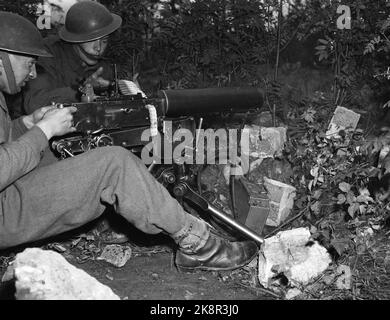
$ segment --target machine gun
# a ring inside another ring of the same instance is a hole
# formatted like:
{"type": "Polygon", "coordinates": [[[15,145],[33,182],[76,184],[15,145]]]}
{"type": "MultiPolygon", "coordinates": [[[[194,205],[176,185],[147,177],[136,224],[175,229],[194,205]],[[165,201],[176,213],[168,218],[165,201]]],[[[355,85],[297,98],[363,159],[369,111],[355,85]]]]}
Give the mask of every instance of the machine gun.
{"type": "MultiPolygon", "coordinates": [[[[80,153],[99,147],[112,145],[125,147],[138,155],[148,142],[141,139],[142,133],[149,129],[152,136],[158,133],[165,134],[165,124],[169,121],[174,124],[172,130],[182,129],[184,128],[194,133],[202,126],[203,116],[214,113],[245,112],[257,111],[263,106],[263,96],[260,88],[236,87],[234,88],[222,88],[163,90],[159,91],[156,98],[144,98],[141,94],[133,95],[119,95],[112,97],[95,97],[94,101],[69,104],[63,106],[74,106],[78,110],[73,114],[76,132],[57,138],[51,142],[51,149],[61,158],[72,157],[80,153]]],[[[210,204],[203,195],[200,184],[200,166],[176,162],[174,158],[169,165],[152,163],[148,169],[171,193],[181,203],[188,201],[201,209],[232,230],[259,243],[263,243],[263,238],[257,233],[210,204]]],[[[194,151],[198,143],[194,141],[194,151]]]]}

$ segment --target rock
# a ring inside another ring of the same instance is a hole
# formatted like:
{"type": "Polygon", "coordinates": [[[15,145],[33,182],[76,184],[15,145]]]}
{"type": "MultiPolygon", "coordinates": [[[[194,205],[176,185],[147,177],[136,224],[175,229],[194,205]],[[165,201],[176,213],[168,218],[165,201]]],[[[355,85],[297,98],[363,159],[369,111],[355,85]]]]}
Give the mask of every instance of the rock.
{"type": "MultiPolygon", "coordinates": [[[[274,127],[273,118],[271,112],[267,111],[263,111],[250,123],[256,125],[263,127],[274,127]]],[[[279,117],[276,117],[275,122],[276,122],[275,125],[279,127],[283,127],[286,126],[279,117]]]]}
{"type": "Polygon", "coordinates": [[[286,129],[285,127],[272,127],[268,128],[262,127],[255,125],[250,126],[246,124],[241,135],[240,146],[241,144],[241,152],[248,157],[261,158],[267,158],[281,155],[286,141],[287,140],[286,129]]]}
{"type": "Polygon", "coordinates": [[[285,299],[290,300],[295,298],[301,294],[302,294],[302,291],[296,288],[293,288],[288,290],[285,296],[285,299]]]}
{"type": "Polygon", "coordinates": [[[322,282],[328,286],[332,284],[335,278],[335,274],[328,274],[330,275],[326,275],[322,278],[322,282]]]}
{"type": "Polygon", "coordinates": [[[207,167],[202,171],[201,178],[201,183],[205,185],[206,185],[208,190],[214,190],[214,188],[218,188],[221,186],[227,186],[226,179],[224,176],[225,170],[227,170],[226,167],[228,167],[230,173],[230,167],[225,165],[207,165],[207,167]]]}
{"type": "Polygon", "coordinates": [[[284,146],[287,140],[287,129],[284,127],[274,127],[266,128],[262,127],[260,132],[261,136],[263,142],[267,140],[270,145],[273,153],[272,157],[275,156],[281,156],[284,148],[284,146]]]}
{"type": "Polygon", "coordinates": [[[249,172],[253,172],[255,170],[260,167],[264,160],[264,158],[260,158],[258,159],[254,159],[254,161],[251,161],[250,164],[249,172]]]}
{"type": "Polygon", "coordinates": [[[274,236],[266,239],[261,248],[259,256],[258,272],[258,276],[260,284],[267,288],[271,286],[275,280],[273,278],[283,273],[285,277],[289,280],[289,285],[295,287],[297,284],[302,285],[306,285],[315,277],[319,275],[326,270],[331,262],[331,258],[326,249],[316,242],[309,243],[310,239],[310,231],[306,228],[299,228],[280,232],[274,236]]]}
{"type": "Polygon", "coordinates": [[[194,293],[188,290],[186,290],[184,297],[185,300],[194,300],[196,296],[196,293],[194,293]]]}
{"type": "Polygon", "coordinates": [[[273,151],[271,145],[269,141],[262,141],[260,135],[261,130],[259,126],[253,125],[254,126],[245,125],[242,132],[240,144],[241,146],[241,151],[244,155],[256,158],[260,158],[273,157],[273,151]]]}
{"type": "Polygon", "coordinates": [[[102,253],[97,259],[98,260],[103,260],[119,268],[124,266],[131,257],[132,252],[131,247],[127,246],[117,245],[119,244],[112,244],[114,245],[109,245],[105,246],[102,253]]]}
{"type": "Polygon", "coordinates": [[[336,281],[336,285],[337,289],[342,290],[350,290],[351,288],[351,279],[352,275],[350,267],[346,265],[339,265],[337,268],[336,273],[339,275],[336,281]]]}
{"type": "Polygon", "coordinates": [[[227,186],[228,184],[229,186],[230,180],[231,170],[231,166],[229,165],[223,165],[223,175],[227,186]]]}
{"type": "Polygon", "coordinates": [[[44,250],[37,248],[28,248],[21,253],[17,254],[13,264],[8,268],[12,269],[15,279],[16,292],[15,297],[19,300],[121,300],[108,286],[104,285],[88,274],[84,271],[75,267],[66,261],[64,257],[58,253],[50,250],[44,250]]]}
{"type": "Polygon", "coordinates": [[[250,167],[250,172],[249,179],[254,182],[260,184],[264,184],[264,177],[282,182],[288,184],[293,176],[293,170],[291,164],[286,160],[282,160],[270,158],[264,159],[258,159],[257,161],[251,162],[250,167]]]}
{"type": "Polygon", "coordinates": [[[270,201],[270,212],[265,225],[276,227],[283,223],[290,214],[294,204],[294,199],[296,195],[296,190],[293,186],[271,179],[264,177],[264,185],[268,193],[270,201]]]}
{"type": "Polygon", "coordinates": [[[338,106],[335,110],[326,133],[327,137],[339,137],[338,133],[340,130],[344,130],[348,131],[351,130],[355,130],[361,116],[357,113],[344,107],[338,106]]]}
{"type": "Polygon", "coordinates": [[[254,259],[243,268],[245,269],[256,269],[258,266],[258,256],[256,255],[254,259]]]}

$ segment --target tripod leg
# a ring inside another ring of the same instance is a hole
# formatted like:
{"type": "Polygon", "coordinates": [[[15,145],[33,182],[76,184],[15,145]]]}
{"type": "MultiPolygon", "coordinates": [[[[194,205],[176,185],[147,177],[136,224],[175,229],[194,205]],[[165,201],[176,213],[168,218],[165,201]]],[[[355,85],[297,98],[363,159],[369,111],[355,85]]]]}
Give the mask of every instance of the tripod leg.
{"type": "Polygon", "coordinates": [[[182,187],[185,187],[186,191],[183,196],[184,198],[189,200],[197,205],[205,211],[209,212],[211,214],[227,224],[228,225],[246,236],[246,237],[251,239],[260,244],[264,243],[264,238],[259,235],[255,232],[244,225],[238,222],[224,213],[220,210],[211,205],[202,197],[198,194],[185,183],[182,183],[182,187]]]}

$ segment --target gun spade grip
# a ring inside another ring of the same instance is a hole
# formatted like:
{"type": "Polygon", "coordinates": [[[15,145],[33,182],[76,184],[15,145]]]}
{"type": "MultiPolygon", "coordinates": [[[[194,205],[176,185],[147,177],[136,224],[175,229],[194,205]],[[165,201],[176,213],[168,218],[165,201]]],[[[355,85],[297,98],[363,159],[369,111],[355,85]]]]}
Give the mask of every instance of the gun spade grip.
{"type": "Polygon", "coordinates": [[[229,111],[246,111],[252,109],[261,108],[263,104],[263,93],[261,89],[252,87],[229,87],[225,88],[186,89],[174,90],[162,90],[158,92],[158,97],[163,99],[163,114],[168,117],[174,117],[229,111]]]}

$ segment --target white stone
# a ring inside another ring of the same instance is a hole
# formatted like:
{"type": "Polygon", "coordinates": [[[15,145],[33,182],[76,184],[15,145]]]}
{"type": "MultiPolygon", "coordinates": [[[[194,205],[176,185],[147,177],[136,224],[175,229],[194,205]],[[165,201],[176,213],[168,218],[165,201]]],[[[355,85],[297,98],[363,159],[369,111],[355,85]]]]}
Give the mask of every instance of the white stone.
{"type": "Polygon", "coordinates": [[[104,285],[88,274],[84,271],[73,266],[59,253],[49,250],[43,250],[39,248],[29,248],[16,255],[14,262],[10,267],[13,272],[15,280],[16,292],[15,297],[19,300],[121,300],[108,286],[104,285]]]}
{"type": "Polygon", "coordinates": [[[123,267],[131,257],[132,253],[131,247],[127,246],[117,245],[119,244],[115,244],[111,245],[108,245],[104,247],[103,251],[99,257],[98,256],[97,260],[103,260],[117,267],[123,267]]]}
{"type": "Polygon", "coordinates": [[[285,297],[286,300],[290,300],[295,298],[301,294],[302,294],[302,291],[296,288],[291,288],[293,289],[289,289],[286,294],[285,297]]]}
{"type": "Polygon", "coordinates": [[[285,221],[290,214],[294,204],[294,200],[296,195],[296,188],[290,185],[271,179],[264,177],[264,185],[267,191],[270,202],[270,212],[268,217],[266,221],[266,225],[275,227],[278,226],[285,221]]]}
{"type": "Polygon", "coordinates": [[[337,268],[336,273],[339,275],[336,281],[336,285],[337,289],[342,290],[349,290],[351,289],[351,285],[352,273],[350,267],[346,265],[339,265],[337,268]]]}
{"type": "Polygon", "coordinates": [[[310,239],[310,231],[306,228],[298,228],[290,230],[279,232],[275,236],[265,239],[260,251],[258,269],[258,276],[260,284],[267,288],[272,286],[274,280],[272,278],[282,273],[287,277],[290,286],[305,285],[309,283],[313,278],[319,275],[326,270],[331,262],[331,258],[326,249],[316,242],[311,245],[306,246],[310,239]]]}
{"type": "Polygon", "coordinates": [[[260,158],[255,160],[251,162],[250,161],[250,165],[249,172],[251,172],[257,168],[260,167],[264,159],[265,158],[260,158]]]}
{"type": "Polygon", "coordinates": [[[351,130],[355,130],[361,116],[357,113],[344,107],[338,106],[337,107],[334,112],[334,114],[330,122],[326,135],[328,137],[338,137],[339,130],[344,130],[348,131],[351,130]]]}
{"type": "Polygon", "coordinates": [[[286,141],[287,140],[286,129],[285,127],[271,127],[267,128],[254,125],[245,125],[241,135],[241,139],[240,143],[241,147],[241,152],[247,156],[258,158],[267,158],[276,156],[281,155],[286,141]]]}
{"type": "Polygon", "coordinates": [[[281,156],[284,148],[284,146],[287,140],[287,129],[284,127],[271,127],[267,128],[263,127],[262,126],[260,134],[262,139],[262,141],[268,141],[271,146],[272,154],[273,152],[272,157],[277,156],[281,156]]]}
{"type": "Polygon", "coordinates": [[[226,184],[229,185],[230,183],[231,168],[230,164],[226,164],[228,165],[223,165],[223,174],[226,184]]]}

